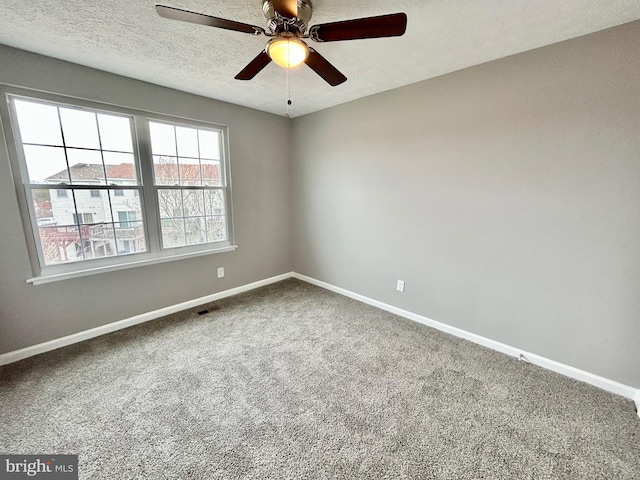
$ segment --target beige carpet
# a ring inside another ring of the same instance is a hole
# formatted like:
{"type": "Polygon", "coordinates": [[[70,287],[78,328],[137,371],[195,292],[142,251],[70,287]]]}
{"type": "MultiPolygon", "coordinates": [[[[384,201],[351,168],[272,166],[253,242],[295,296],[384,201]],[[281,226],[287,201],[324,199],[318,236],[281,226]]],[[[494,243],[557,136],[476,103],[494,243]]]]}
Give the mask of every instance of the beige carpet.
{"type": "Polygon", "coordinates": [[[0,368],[0,453],[30,454],[53,453],[80,454],[80,479],[346,478],[539,479],[640,479],[640,424],[633,402],[299,281],[289,280],[215,303],[223,308],[199,317],[194,309],[0,368]]]}

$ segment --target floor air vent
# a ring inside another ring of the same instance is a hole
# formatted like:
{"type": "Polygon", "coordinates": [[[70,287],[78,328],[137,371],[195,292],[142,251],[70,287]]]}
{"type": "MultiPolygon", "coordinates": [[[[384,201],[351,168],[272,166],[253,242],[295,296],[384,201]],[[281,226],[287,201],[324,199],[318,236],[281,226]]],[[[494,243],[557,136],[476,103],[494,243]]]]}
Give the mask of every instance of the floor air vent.
{"type": "Polygon", "coordinates": [[[215,305],[208,308],[209,309],[204,309],[200,311],[197,312],[198,315],[204,315],[211,312],[216,311],[221,309],[221,307],[217,305],[215,305]]]}

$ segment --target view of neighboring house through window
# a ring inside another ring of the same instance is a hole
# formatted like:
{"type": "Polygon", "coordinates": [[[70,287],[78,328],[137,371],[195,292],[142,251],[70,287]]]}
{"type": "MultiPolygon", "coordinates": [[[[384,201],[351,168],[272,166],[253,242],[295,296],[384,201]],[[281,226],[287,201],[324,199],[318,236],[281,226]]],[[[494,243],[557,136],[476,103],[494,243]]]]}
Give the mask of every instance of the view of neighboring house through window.
{"type": "Polygon", "coordinates": [[[13,103],[18,123],[23,156],[28,176],[28,184],[35,218],[50,218],[54,221],[46,225],[38,224],[38,236],[41,256],[45,266],[118,255],[117,242],[125,239],[134,241],[133,252],[146,252],[146,244],[140,209],[135,230],[122,231],[113,218],[114,204],[114,184],[131,186],[129,203],[134,206],[139,195],[139,181],[134,174],[125,179],[111,175],[112,171],[121,169],[123,165],[128,165],[134,173],[135,160],[132,136],[132,117],[117,115],[22,99],[14,99],[13,103]],[[58,194],[51,195],[53,188],[58,194]]]}
{"type": "Polygon", "coordinates": [[[223,130],[160,120],[148,120],[144,115],[55,103],[50,101],[9,95],[14,121],[25,194],[25,201],[34,231],[41,268],[133,254],[148,253],[166,257],[162,250],[184,247],[191,251],[207,248],[207,244],[228,244],[227,183],[225,176],[223,130]],[[139,157],[139,137],[149,138],[149,157],[139,157]],[[153,184],[143,185],[142,178],[154,179],[153,184]]]}

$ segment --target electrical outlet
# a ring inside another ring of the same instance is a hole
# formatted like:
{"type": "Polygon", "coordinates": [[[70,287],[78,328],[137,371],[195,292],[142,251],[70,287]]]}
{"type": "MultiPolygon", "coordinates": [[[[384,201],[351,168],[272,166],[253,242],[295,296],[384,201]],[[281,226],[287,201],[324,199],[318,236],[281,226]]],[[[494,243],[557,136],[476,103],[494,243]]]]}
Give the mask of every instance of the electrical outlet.
{"type": "Polygon", "coordinates": [[[406,283],[402,280],[397,280],[397,291],[402,292],[404,292],[405,284],[406,283]]]}
{"type": "Polygon", "coordinates": [[[219,267],[217,270],[217,274],[218,278],[220,278],[224,277],[225,273],[224,272],[224,267],[219,267]]]}

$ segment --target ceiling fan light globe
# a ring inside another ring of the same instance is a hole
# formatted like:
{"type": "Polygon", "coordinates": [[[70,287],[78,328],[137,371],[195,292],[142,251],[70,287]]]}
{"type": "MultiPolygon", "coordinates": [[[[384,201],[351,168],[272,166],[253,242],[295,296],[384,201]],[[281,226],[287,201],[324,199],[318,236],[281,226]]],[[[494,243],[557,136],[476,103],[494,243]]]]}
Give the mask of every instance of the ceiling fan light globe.
{"type": "Polygon", "coordinates": [[[282,37],[272,39],[267,46],[267,53],[272,60],[277,64],[285,68],[289,68],[297,66],[304,62],[307,58],[309,54],[309,47],[302,41],[293,37],[282,37]]]}

